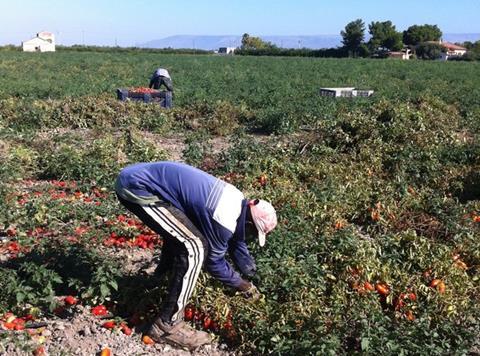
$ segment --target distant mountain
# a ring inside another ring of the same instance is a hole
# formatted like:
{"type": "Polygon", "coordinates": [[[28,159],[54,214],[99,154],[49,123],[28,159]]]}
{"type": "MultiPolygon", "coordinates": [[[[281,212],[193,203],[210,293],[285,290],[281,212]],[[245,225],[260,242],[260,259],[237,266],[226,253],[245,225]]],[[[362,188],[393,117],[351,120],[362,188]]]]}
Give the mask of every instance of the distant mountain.
{"type": "MultiPolygon", "coordinates": [[[[239,47],[241,44],[241,36],[233,35],[227,35],[223,36],[217,35],[208,36],[196,35],[178,35],[150,41],[140,45],[138,47],[149,48],[172,48],[176,49],[183,48],[209,50],[216,50],[220,47],[239,47]]],[[[264,40],[272,43],[281,48],[305,48],[316,49],[337,47],[342,45],[342,37],[339,35],[322,35],[300,36],[259,36],[264,40]]],[[[443,34],[443,40],[450,42],[459,42],[470,41],[474,42],[480,40],[480,33],[468,33],[466,34],[443,34]]]]}
{"type": "MultiPolygon", "coordinates": [[[[149,48],[192,48],[206,50],[216,50],[220,47],[240,47],[242,36],[229,35],[221,36],[207,36],[185,35],[177,35],[169,37],[150,41],[140,45],[140,47],[149,48]]],[[[279,47],[286,48],[297,48],[302,47],[315,49],[336,47],[341,45],[341,35],[318,35],[316,36],[259,36],[265,41],[271,42],[279,47]]]]}
{"type": "Polygon", "coordinates": [[[218,49],[220,47],[238,47],[241,43],[241,36],[211,36],[189,35],[175,35],[177,36],[172,36],[161,39],[153,40],[140,45],[139,47],[148,48],[172,48],[176,49],[183,48],[195,49],[210,50],[218,49]]]}
{"type": "Polygon", "coordinates": [[[444,34],[443,36],[443,40],[446,41],[450,42],[455,43],[455,42],[462,43],[466,41],[475,42],[480,40],[480,33],[467,33],[465,34],[444,34]]]}

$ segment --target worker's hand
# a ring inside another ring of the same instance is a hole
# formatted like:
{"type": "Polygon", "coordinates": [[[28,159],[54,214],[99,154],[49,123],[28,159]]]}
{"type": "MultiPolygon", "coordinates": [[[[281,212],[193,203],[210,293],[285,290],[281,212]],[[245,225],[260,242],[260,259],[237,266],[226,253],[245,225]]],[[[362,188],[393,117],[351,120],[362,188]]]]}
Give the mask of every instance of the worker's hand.
{"type": "Polygon", "coordinates": [[[245,298],[253,301],[257,301],[261,299],[262,295],[254,284],[250,282],[244,281],[247,283],[242,283],[242,284],[239,289],[240,289],[240,294],[242,294],[245,298]]]}

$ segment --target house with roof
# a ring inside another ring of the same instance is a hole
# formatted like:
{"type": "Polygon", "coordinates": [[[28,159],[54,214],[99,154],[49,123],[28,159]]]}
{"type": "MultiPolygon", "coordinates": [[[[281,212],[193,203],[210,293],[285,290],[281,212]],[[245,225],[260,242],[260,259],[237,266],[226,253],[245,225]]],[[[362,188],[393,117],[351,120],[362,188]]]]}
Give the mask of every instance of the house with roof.
{"type": "Polygon", "coordinates": [[[442,53],[442,60],[447,60],[450,58],[460,57],[464,55],[467,51],[466,47],[461,46],[448,42],[441,42],[440,45],[441,45],[443,50],[442,53]]]}
{"type": "Polygon", "coordinates": [[[41,32],[37,33],[36,37],[26,41],[22,42],[22,47],[24,52],[55,52],[55,41],[54,34],[50,32],[46,31],[41,32]]]}
{"type": "Polygon", "coordinates": [[[447,61],[448,59],[462,57],[465,53],[466,55],[467,50],[465,47],[452,43],[440,40],[441,41],[429,41],[426,43],[436,44],[440,45],[442,49],[442,53],[440,58],[438,59],[440,60],[447,61]]]}

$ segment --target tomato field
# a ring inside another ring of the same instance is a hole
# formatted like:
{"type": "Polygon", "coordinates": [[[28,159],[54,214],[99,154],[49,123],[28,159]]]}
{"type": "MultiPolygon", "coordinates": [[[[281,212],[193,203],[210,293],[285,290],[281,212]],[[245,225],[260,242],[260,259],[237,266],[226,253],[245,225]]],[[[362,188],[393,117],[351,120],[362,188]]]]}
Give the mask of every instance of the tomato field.
{"type": "Polygon", "coordinates": [[[81,307],[106,316],[97,325],[143,344],[136,327],[154,316],[166,287],[140,268],[131,264],[131,255],[142,254],[146,264],[160,249],[163,241],[118,205],[112,186],[119,169],[132,162],[180,159],[220,177],[241,189],[248,196],[270,200],[277,210],[280,222],[263,249],[253,243],[249,246],[258,264],[255,282],[265,298],[253,304],[202,273],[184,317],[197,328],[209,331],[233,353],[260,354],[474,354],[480,352],[480,97],[479,63],[344,59],[317,59],[167,55],[148,53],[72,53],[67,51],[49,54],[0,53],[0,308],[2,319],[1,345],[14,344],[34,353],[42,343],[54,355],[54,346],[21,328],[32,320],[70,320],[81,307]],[[147,86],[150,74],[160,65],[168,68],[174,82],[174,109],[166,110],[154,104],[117,101],[115,89],[147,86]],[[341,86],[376,90],[372,98],[338,99],[319,97],[319,88],[341,86]]]}

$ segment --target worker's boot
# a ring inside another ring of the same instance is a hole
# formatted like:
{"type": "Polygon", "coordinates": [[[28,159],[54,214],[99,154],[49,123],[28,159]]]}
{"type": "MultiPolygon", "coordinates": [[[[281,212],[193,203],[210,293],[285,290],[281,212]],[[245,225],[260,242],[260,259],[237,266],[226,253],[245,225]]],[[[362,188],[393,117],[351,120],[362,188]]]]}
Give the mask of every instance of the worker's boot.
{"type": "Polygon", "coordinates": [[[156,342],[160,342],[164,341],[183,347],[193,350],[212,341],[210,335],[205,332],[196,330],[184,322],[183,320],[173,325],[165,322],[158,317],[153,323],[147,334],[156,342]]]}

